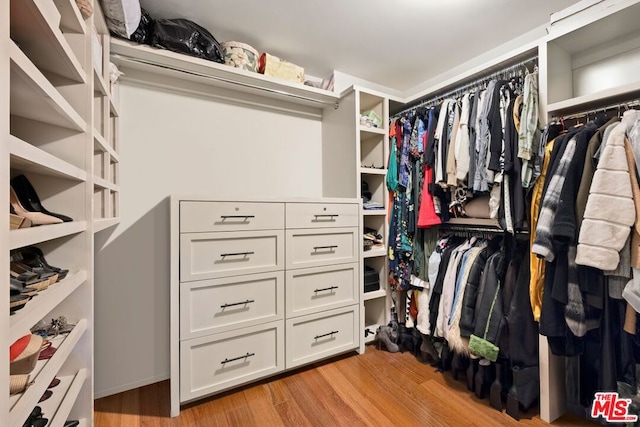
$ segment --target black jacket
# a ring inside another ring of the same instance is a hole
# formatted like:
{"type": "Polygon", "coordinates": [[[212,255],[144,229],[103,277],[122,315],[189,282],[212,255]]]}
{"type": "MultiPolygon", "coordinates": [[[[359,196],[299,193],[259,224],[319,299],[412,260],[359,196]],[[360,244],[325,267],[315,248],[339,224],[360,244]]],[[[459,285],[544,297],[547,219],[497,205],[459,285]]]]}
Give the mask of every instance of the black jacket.
{"type": "Polygon", "coordinates": [[[504,250],[499,250],[489,257],[482,275],[475,312],[475,316],[474,335],[484,339],[498,346],[500,336],[504,321],[504,314],[502,304],[502,288],[504,280],[506,267],[506,256],[504,250]]]}
{"type": "Polygon", "coordinates": [[[468,338],[473,334],[475,322],[475,313],[477,297],[483,271],[484,271],[487,260],[496,250],[490,246],[486,246],[480,253],[474,261],[469,270],[469,274],[462,301],[461,316],[459,321],[460,335],[468,338]]]}

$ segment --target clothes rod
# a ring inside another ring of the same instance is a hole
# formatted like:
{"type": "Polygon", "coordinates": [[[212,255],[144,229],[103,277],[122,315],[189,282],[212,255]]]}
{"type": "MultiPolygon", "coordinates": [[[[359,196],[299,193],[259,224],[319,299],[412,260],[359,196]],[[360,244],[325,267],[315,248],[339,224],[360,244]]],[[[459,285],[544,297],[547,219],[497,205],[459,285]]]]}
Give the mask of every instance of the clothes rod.
{"type": "Polygon", "coordinates": [[[634,107],[640,107],[640,99],[633,99],[631,100],[617,103],[602,107],[593,108],[585,111],[574,113],[567,115],[556,115],[552,116],[552,121],[557,121],[578,119],[586,117],[590,115],[597,115],[598,112],[605,112],[616,109],[620,111],[623,107],[626,110],[630,109],[634,107]]]}
{"type": "MultiPolygon", "coordinates": [[[[492,226],[483,227],[479,226],[466,226],[463,224],[450,224],[444,223],[440,225],[441,229],[455,233],[457,232],[470,234],[471,233],[489,233],[498,234],[503,233],[512,234],[507,231],[502,229],[498,227],[492,226]]],[[[515,234],[524,235],[528,235],[530,231],[526,230],[519,230],[515,232],[515,234]]]]}
{"type": "Polygon", "coordinates": [[[536,68],[538,56],[534,55],[521,60],[506,67],[490,73],[449,91],[433,96],[426,100],[419,101],[418,103],[407,108],[393,115],[397,117],[421,107],[434,105],[454,94],[463,93],[467,91],[468,89],[480,86],[495,78],[502,76],[519,69],[529,63],[536,62],[536,68]]]}
{"type": "Polygon", "coordinates": [[[323,101],[286,92],[286,91],[263,87],[247,83],[240,82],[222,77],[209,75],[202,73],[191,71],[169,66],[152,61],[142,59],[131,56],[113,53],[112,57],[124,60],[157,67],[190,75],[203,78],[217,81],[234,85],[271,93],[283,96],[324,105],[332,105],[336,110],[339,106],[339,101],[331,102],[323,101]]]}

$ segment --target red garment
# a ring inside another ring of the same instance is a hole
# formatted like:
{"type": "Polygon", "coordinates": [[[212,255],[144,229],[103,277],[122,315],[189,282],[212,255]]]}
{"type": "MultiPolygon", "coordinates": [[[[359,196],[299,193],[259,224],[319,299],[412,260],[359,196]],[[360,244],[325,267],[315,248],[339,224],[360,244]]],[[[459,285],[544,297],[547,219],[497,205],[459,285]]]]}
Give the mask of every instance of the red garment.
{"type": "Polygon", "coordinates": [[[441,224],[440,218],[436,213],[432,194],[429,191],[429,187],[433,180],[432,169],[425,164],[425,175],[421,198],[420,203],[418,219],[418,228],[427,228],[441,224]]]}

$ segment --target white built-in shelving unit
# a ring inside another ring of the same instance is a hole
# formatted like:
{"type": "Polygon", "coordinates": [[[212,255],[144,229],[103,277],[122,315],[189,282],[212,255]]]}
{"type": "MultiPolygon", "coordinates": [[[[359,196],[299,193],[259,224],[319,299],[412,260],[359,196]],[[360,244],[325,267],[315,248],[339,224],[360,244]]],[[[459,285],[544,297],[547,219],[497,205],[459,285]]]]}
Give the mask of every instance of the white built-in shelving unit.
{"type": "Polygon", "coordinates": [[[389,98],[385,94],[355,86],[341,93],[340,107],[336,109],[327,106],[323,115],[323,195],[331,197],[362,197],[362,183],[366,183],[371,194],[371,200],[382,205],[384,209],[378,210],[362,210],[360,219],[363,230],[369,228],[382,235],[384,244],[361,252],[363,270],[360,274],[361,310],[361,352],[364,352],[364,345],[374,340],[377,326],[385,325],[389,319],[391,297],[388,282],[387,252],[389,195],[386,186],[386,179],[389,144],[388,132],[389,110],[389,98]],[[364,293],[364,265],[374,269],[379,273],[380,290],[364,293]],[[361,124],[361,115],[370,111],[375,112],[382,120],[382,127],[377,127],[361,124]]]}
{"type": "MultiPolygon", "coordinates": [[[[5,89],[0,106],[0,129],[4,143],[0,145],[2,183],[0,197],[8,201],[9,179],[22,173],[29,179],[46,209],[73,217],[72,222],[13,230],[2,228],[0,246],[7,258],[0,265],[0,273],[7,277],[9,270],[9,251],[32,245],[39,247],[50,264],[71,270],[65,278],[40,292],[21,309],[10,315],[8,308],[0,319],[0,338],[7,348],[42,319],[46,321],[63,315],[76,326],[71,333],[54,338],[52,345],[58,349],[51,359],[39,361],[30,378],[34,383],[22,393],[0,400],[0,418],[12,426],[22,425],[54,377],[62,381],[53,391],[52,397],[40,404],[50,426],[62,426],[67,419],[80,419],[83,425],[91,425],[93,417],[93,273],[94,233],[118,222],[118,123],[117,90],[109,78],[109,35],[98,3],[93,4],[94,14],[85,21],[74,0],[11,0],[0,5],[0,26],[5,32],[0,39],[0,81],[5,89]]],[[[5,396],[9,396],[9,362],[5,352],[1,362],[5,364],[0,380],[5,396]]],[[[2,294],[3,306],[8,307],[7,294],[2,294]]],[[[8,223],[8,208],[5,204],[5,224],[8,223]]]]}

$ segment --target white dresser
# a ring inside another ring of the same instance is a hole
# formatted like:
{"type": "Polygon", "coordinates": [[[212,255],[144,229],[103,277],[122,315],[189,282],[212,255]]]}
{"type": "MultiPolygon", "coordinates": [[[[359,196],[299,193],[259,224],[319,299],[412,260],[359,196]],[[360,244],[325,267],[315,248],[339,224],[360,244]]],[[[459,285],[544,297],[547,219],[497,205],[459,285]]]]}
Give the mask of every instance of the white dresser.
{"type": "Polygon", "coordinates": [[[197,198],[174,197],[172,201],[171,370],[171,414],[176,417],[182,404],[337,354],[360,349],[362,322],[360,308],[362,290],[360,256],[362,241],[360,218],[361,205],[358,199],[328,199],[273,201],[226,201],[197,198]]]}

